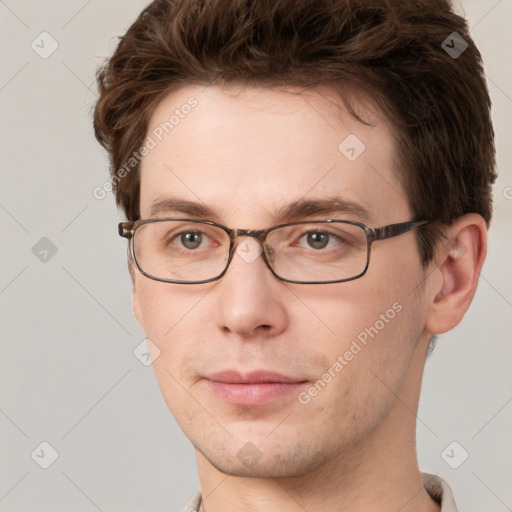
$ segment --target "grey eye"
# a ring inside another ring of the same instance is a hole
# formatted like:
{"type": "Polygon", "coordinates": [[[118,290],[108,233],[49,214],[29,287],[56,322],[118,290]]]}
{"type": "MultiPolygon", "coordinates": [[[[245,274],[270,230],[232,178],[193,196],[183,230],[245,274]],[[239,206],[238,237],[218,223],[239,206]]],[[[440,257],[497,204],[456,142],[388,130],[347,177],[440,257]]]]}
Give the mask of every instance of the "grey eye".
{"type": "Polygon", "coordinates": [[[318,232],[307,233],[307,241],[308,245],[315,249],[322,249],[326,247],[329,242],[330,236],[328,233],[318,232]]]}
{"type": "Polygon", "coordinates": [[[203,238],[201,233],[197,232],[189,232],[180,234],[180,240],[184,247],[188,249],[194,249],[198,248],[201,244],[203,238]]]}

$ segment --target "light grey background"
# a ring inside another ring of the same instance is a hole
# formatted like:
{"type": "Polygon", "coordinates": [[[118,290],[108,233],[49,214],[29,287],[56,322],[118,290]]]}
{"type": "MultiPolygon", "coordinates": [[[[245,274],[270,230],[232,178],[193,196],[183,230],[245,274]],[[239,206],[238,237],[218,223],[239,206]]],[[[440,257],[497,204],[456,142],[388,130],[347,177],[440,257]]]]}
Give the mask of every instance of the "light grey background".
{"type": "MultiPolygon", "coordinates": [[[[132,353],[145,337],[131,310],[130,283],[125,260],[125,242],[116,235],[116,224],[120,219],[111,193],[103,200],[94,199],[92,191],[108,179],[106,156],[93,138],[90,111],[96,97],[94,75],[98,64],[115,49],[116,37],[124,32],[147,2],[140,0],[77,0],[59,1],[0,0],[2,66],[0,80],[1,157],[0,218],[1,225],[0,308],[2,320],[0,411],[0,512],[174,511],[180,509],[198,487],[193,450],[167,410],[150,367],[145,367],[132,353]],[[47,470],[39,466],[51,462],[51,449],[39,443],[47,441],[59,455],[47,470]],[[30,45],[43,54],[52,48],[52,38],[59,46],[53,54],[43,59],[30,45]],[[53,255],[49,243],[48,238],[58,251],[53,255]]],[[[489,253],[474,302],[461,326],[442,337],[427,364],[418,419],[418,450],[421,469],[440,475],[450,483],[461,511],[503,512],[512,510],[512,327],[511,215],[512,211],[512,68],[510,64],[512,0],[469,0],[462,3],[485,62],[497,136],[499,179],[495,187],[495,211],[490,233],[489,253]],[[462,460],[466,450],[470,457],[456,469],[451,468],[462,460]]]]}

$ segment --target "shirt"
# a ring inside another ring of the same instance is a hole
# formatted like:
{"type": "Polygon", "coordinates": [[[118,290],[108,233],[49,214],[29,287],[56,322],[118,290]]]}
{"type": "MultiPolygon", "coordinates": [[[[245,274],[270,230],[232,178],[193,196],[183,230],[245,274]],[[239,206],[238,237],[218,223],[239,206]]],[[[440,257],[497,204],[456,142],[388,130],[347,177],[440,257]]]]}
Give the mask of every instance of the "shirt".
{"type": "MultiPolygon", "coordinates": [[[[452,491],[447,482],[438,476],[427,473],[421,473],[424,487],[435,502],[440,505],[441,512],[457,512],[457,510],[452,491]]],[[[201,503],[201,492],[199,489],[193,496],[187,505],[183,508],[181,512],[199,512],[199,508],[201,503]]]]}

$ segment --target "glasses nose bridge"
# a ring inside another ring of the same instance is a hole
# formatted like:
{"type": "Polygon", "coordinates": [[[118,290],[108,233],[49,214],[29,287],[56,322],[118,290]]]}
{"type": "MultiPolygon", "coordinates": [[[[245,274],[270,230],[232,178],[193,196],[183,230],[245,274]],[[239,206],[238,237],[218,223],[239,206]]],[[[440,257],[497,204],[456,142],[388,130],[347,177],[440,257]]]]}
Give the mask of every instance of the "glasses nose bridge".
{"type": "Polygon", "coordinates": [[[257,230],[247,229],[236,229],[236,228],[232,230],[232,253],[237,246],[237,240],[241,237],[247,237],[256,239],[262,248],[262,255],[265,263],[269,268],[272,272],[271,262],[274,258],[274,250],[265,243],[268,234],[272,229],[257,230]]]}
{"type": "Polygon", "coordinates": [[[233,231],[233,242],[236,243],[237,239],[241,237],[248,237],[256,239],[263,247],[269,230],[268,229],[264,230],[238,229],[235,228],[233,231]]]}

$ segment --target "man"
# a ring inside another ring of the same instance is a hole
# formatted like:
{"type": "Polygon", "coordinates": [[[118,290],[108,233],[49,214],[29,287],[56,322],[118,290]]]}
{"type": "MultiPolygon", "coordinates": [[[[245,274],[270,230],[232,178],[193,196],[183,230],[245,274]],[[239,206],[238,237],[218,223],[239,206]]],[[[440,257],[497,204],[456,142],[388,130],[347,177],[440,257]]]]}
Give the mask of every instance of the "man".
{"type": "Polygon", "coordinates": [[[134,313],[147,334],[157,380],[171,412],[195,448],[201,488],[184,511],[455,511],[455,503],[447,482],[418,470],[415,442],[415,422],[424,363],[435,336],[458,325],[473,298],[485,256],[495,162],[489,99],[480,57],[463,21],[445,0],[384,1],[316,0],[230,1],[159,0],[148,6],[126,33],[115,52],[98,74],[100,94],[95,113],[96,136],[110,153],[115,198],[128,218],[118,229],[128,239],[134,313]]]}

